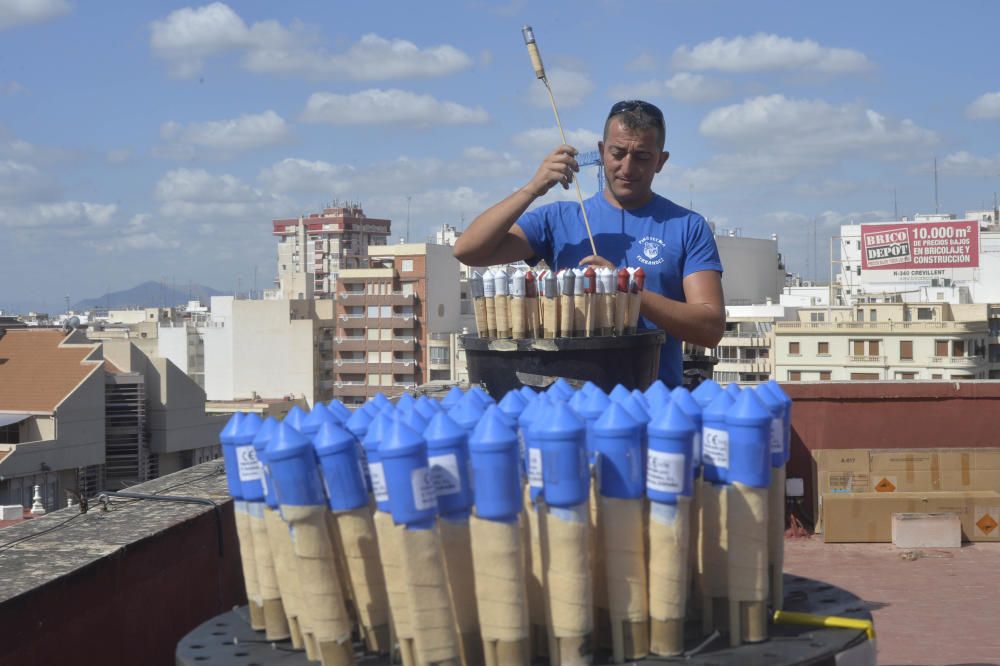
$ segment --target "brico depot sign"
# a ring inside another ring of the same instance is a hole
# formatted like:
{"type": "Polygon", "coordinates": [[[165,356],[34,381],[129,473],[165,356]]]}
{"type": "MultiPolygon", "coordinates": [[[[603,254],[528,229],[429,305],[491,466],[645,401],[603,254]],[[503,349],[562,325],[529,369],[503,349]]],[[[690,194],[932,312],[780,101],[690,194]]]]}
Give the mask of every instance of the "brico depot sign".
{"type": "Polygon", "coordinates": [[[977,220],[861,225],[862,270],[889,271],[906,271],[910,277],[920,277],[925,270],[928,276],[940,274],[937,269],[976,268],[979,264],[979,226],[977,220]]]}

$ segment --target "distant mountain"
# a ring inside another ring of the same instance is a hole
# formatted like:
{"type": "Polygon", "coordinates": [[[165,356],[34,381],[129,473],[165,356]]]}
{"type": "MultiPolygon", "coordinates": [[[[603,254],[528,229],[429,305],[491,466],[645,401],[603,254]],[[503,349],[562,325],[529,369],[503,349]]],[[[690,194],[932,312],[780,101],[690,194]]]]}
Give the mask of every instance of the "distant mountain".
{"type": "Polygon", "coordinates": [[[83,311],[97,307],[117,308],[132,307],[167,307],[185,304],[190,300],[200,300],[207,306],[211,296],[226,294],[205,285],[193,284],[175,288],[163,283],[152,281],[148,281],[130,289],[110,293],[94,298],[82,300],[72,305],[73,311],[83,311]]]}

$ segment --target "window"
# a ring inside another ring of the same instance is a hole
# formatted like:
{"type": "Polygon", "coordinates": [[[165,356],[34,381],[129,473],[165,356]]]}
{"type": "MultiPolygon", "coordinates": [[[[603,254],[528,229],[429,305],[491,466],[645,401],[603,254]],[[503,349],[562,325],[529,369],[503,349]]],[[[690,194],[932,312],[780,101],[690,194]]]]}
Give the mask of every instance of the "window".
{"type": "Polygon", "coordinates": [[[853,353],[854,356],[865,356],[864,344],[864,340],[852,340],[853,353]]]}
{"type": "Polygon", "coordinates": [[[901,340],[900,343],[900,352],[899,352],[901,360],[913,360],[913,342],[909,340],[901,340]]]}
{"type": "Polygon", "coordinates": [[[789,342],[789,355],[800,355],[800,343],[796,341],[797,342],[789,342]]]}
{"type": "Polygon", "coordinates": [[[810,321],[815,322],[825,322],[825,313],[819,312],[810,312],[810,321]]]}
{"type": "Polygon", "coordinates": [[[879,378],[878,373],[870,373],[859,372],[855,373],[851,373],[851,380],[878,380],[879,378]]]}
{"type": "Polygon", "coordinates": [[[831,370],[819,371],[819,381],[831,381],[831,370]]]}
{"type": "Polygon", "coordinates": [[[375,363],[379,362],[379,351],[368,351],[368,363],[375,363]]]}
{"type": "Polygon", "coordinates": [[[820,355],[829,355],[829,343],[825,341],[819,341],[818,346],[817,353],[820,355]]]}
{"type": "Polygon", "coordinates": [[[896,372],[896,379],[901,380],[916,380],[916,372],[896,372]]]}
{"type": "Polygon", "coordinates": [[[965,357],[965,342],[961,340],[957,340],[952,342],[952,357],[965,357]]]}
{"type": "Polygon", "coordinates": [[[788,371],[788,381],[801,381],[801,371],[788,371]]]}
{"type": "Polygon", "coordinates": [[[875,309],[870,309],[869,314],[869,321],[874,322],[878,321],[877,320],[877,310],[875,309]]]}
{"type": "Polygon", "coordinates": [[[390,351],[382,351],[380,355],[380,361],[383,363],[390,363],[394,360],[393,357],[393,353],[390,351]]]}
{"type": "Polygon", "coordinates": [[[880,348],[880,341],[876,340],[870,340],[868,343],[869,352],[868,356],[879,356],[880,348]]]}
{"type": "Polygon", "coordinates": [[[769,358],[769,350],[765,348],[760,348],[762,349],[759,349],[757,354],[759,359],[764,359],[769,358]]]}
{"type": "Polygon", "coordinates": [[[922,307],[917,309],[917,320],[933,320],[933,308],[924,308],[922,307]]]}
{"type": "Polygon", "coordinates": [[[446,347],[430,347],[430,356],[431,362],[438,363],[447,363],[449,360],[449,349],[446,347]]]}
{"type": "Polygon", "coordinates": [[[856,269],[856,274],[859,276],[861,276],[862,272],[862,267],[860,266],[859,265],[856,269]]]}
{"type": "Polygon", "coordinates": [[[367,316],[370,318],[374,318],[378,317],[379,311],[379,307],[375,305],[368,305],[367,308],[367,316]]]}
{"type": "Polygon", "coordinates": [[[935,340],[935,356],[943,357],[948,356],[948,340],[935,340]]]}
{"type": "Polygon", "coordinates": [[[380,311],[380,317],[392,317],[392,306],[381,306],[380,311]]]}
{"type": "Polygon", "coordinates": [[[413,272],[414,268],[414,263],[412,259],[404,259],[401,263],[401,272],[413,272]]]}
{"type": "Polygon", "coordinates": [[[859,322],[863,322],[864,320],[864,310],[860,308],[856,310],[856,321],[859,322]]]}
{"type": "Polygon", "coordinates": [[[393,337],[393,330],[386,328],[384,329],[380,329],[380,334],[381,340],[391,340],[393,337]]]}
{"type": "Polygon", "coordinates": [[[942,379],[942,374],[938,373],[935,373],[931,375],[931,379],[935,379],[939,380],[942,379]]]}
{"type": "Polygon", "coordinates": [[[367,329],[367,339],[370,341],[374,341],[379,339],[379,331],[382,329],[377,329],[371,328],[373,329],[367,329]]]}

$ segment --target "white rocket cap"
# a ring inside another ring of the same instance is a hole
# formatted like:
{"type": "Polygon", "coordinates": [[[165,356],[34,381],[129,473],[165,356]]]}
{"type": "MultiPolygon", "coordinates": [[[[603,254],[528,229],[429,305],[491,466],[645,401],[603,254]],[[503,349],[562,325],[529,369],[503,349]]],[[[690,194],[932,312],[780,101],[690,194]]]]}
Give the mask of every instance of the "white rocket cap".
{"type": "Polygon", "coordinates": [[[491,270],[487,269],[483,275],[483,280],[484,296],[487,298],[493,298],[495,295],[495,287],[494,274],[491,270]]]}
{"type": "Polygon", "coordinates": [[[501,267],[494,270],[494,278],[495,292],[497,296],[507,296],[509,292],[508,276],[504,268],[501,267]]]}
{"type": "Polygon", "coordinates": [[[510,294],[515,297],[525,297],[525,272],[518,268],[511,277],[510,290],[510,294]]]}

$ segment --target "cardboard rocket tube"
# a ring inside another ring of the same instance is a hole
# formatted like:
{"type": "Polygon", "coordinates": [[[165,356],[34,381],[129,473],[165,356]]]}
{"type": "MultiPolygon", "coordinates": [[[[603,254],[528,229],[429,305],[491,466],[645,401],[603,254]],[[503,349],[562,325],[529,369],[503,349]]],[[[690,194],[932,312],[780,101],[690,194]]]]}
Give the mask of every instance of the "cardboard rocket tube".
{"type": "Polygon", "coordinates": [[[291,636],[277,581],[264,515],[265,504],[261,502],[248,502],[248,512],[253,539],[258,581],[264,614],[266,636],[269,641],[285,640],[291,636]]]}
{"type": "Polygon", "coordinates": [[[525,333],[527,337],[534,339],[542,337],[542,333],[540,323],[540,314],[538,300],[538,283],[535,274],[529,270],[524,273],[524,291],[525,299],[524,303],[525,323],[525,333]]]}
{"type": "Polygon", "coordinates": [[[479,618],[487,664],[502,666],[527,666],[531,660],[528,606],[526,602],[526,581],[520,523],[516,521],[507,523],[483,519],[473,516],[470,521],[479,618]]]}
{"type": "Polygon", "coordinates": [[[348,572],[343,546],[335,515],[332,511],[327,511],[325,517],[333,551],[336,573],[347,611],[349,620],[354,624],[358,623],[353,589],[348,572]]]}
{"type": "Polygon", "coordinates": [[[641,294],[644,289],[645,271],[640,267],[632,271],[629,286],[629,290],[627,306],[627,315],[625,325],[625,335],[635,334],[637,330],[637,325],[640,314],[641,302],[641,294]]]}
{"type": "Polygon", "coordinates": [[[644,657],[649,653],[648,615],[649,615],[643,516],[644,508],[642,499],[619,499],[600,496],[599,501],[605,570],[614,662],[619,663],[644,657]]]}
{"type": "Polygon", "coordinates": [[[477,589],[473,563],[474,554],[471,539],[471,528],[469,519],[453,520],[442,517],[438,522],[449,593],[454,608],[455,622],[458,635],[462,666],[480,666],[483,662],[483,644],[479,629],[480,623],[477,606],[477,589]]]}
{"type": "Polygon", "coordinates": [[[488,334],[483,278],[481,274],[474,271],[469,280],[469,291],[474,304],[474,311],[477,330],[477,335],[485,338],[488,334]]]}
{"type": "Polygon", "coordinates": [[[602,504],[599,500],[596,466],[590,466],[590,525],[588,543],[593,606],[593,643],[595,648],[613,648],[613,640],[608,595],[608,585],[604,545],[603,528],[602,504]]]}
{"type": "Polygon", "coordinates": [[[506,295],[497,295],[494,300],[497,332],[496,337],[507,339],[511,337],[510,304],[510,297],[506,295]]]}
{"type": "Polygon", "coordinates": [[[650,630],[650,651],[662,656],[675,656],[684,652],[684,621],[686,613],[686,597],[689,585],[688,577],[689,521],[690,498],[679,496],[675,505],[652,502],[650,508],[649,532],[650,540],[650,563],[649,580],[651,625],[650,630]]]}
{"type": "Polygon", "coordinates": [[[700,612],[703,583],[702,542],[701,544],[702,532],[701,524],[702,518],[702,486],[703,482],[697,470],[692,485],[692,494],[689,512],[690,535],[689,540],[689,564],[691,583],[689,590],[688,601],[689,616],[700,619],[700,612]]]}
{"type": "Polygon", "coordinates": [[[707,635],[716,629],[724,632],[728,625],[729,590],[728,577],[728,507],[729,485],[704,482],[701,487],[702,495],[702,508],[701,533],[703,570],[702,607],[702,632],[707,635]]]}
{"type": "Polygon", "coordinates": [[[767,568],[768,562],[768,489],[754,487],[737,482],[733,482],[728,501],[728,568],[730,645],[735,647],[744,642],[760,642],[767,639],[766,599],[768,592],[767,568]]]}
{"type": "Polygon", "coordinates": [[[573,337],[584,337],[587,317],[587,298],[585,294],[581,293],[576,293],[573,297],[573,337]]]}
{"type": "Polygon", "coordinates": [[[622,268],[617,272],[615,299],[614,322],[615,335],[620,336],[624,334],[627,323],[628,311],[628,301],[630,274],[627,268],[622,268]]]}
{"type": "Polygon", "coordinates": [[[527,527],[528,543],[527,547],[529,566],[526,576],[526,582],[529,618],[533,643],[533,656],[538,657],[548,655],[548,632],[546,602],[544,587],[544,565],[541,545],[539,512],[535,504],[531,499],[530,486],[524,485],[524,515],[527,527]]]}
{"type": "Polygon", "coordinates": [[[246,502],[239,500],[234,500],[234,511],[246,592],[247,596],[251,627],[256,631],[265,629],[263,610],[258,581],[252,530],[246,502]]]}
{"type": "Polygon", "coordinates": [[[769,598],[774,609],[780,611],[783,607],[783,572],[784,550],[785,520],[785,491],[786,469],[782,467],[772,467],[769,494],[768,521],[769,526],[768,535],[768,551],[770,590],[769,598]]]}
{"type": "Polygon", "coordinates": [[[300,620],[301,591],[290,533],[287,525],[279,513],[267,506],[264,510],[264,519],[275,567],[278,585],[289,627],[293,649],[302,650],[304,646],[300,620]]]}
{"type": "Polygon", "coordinates": [[[543,315],[544,337],[550,339],[558,337],[559,333],[559,305],[557,297],[548,297],[540,298],[542,305],[543,315]]]}
{"type": "Polygon", "coordinates": [[[510,277],[510,291],[509,308],[510,316],[511,336],[516,339],[522,339],[526,337],[526,333],[528,326],[528,319],[525,312],[525,272],[519,269],[510,277]]]}
{"type": "Polygon", "coordinates": [[[598,311],[596,304],[597,277],[597,273],[593,266],[587,266],[583,273],[583,290],[585,297],[584,310],[583,333],[587,338],[597,334],[597,328],[596,324],[598,311]]]}
{"type": "Polygon", "coordinates": [[[389,606],[385,580],[379,559],[378,543],[370,508],[364,507],[350,511],[338,512],[335,516],[340,534],[348,573],[354,593],[354,601],[367,649],[372,652],[387,653],[391,652],[389,606]]]}
{"type": "Polygon", "coordinates": [[[348,616],[344,600],[344,594],[337,576],[333,541],[326,518],[328,511],[326,506],[310,505],[300,506],[282,505],[282,514],[292,526],[293,547],[302,593],[302,612],[308,619],[309,629],[316,643],[323,666],[349,666],[355,662],[351,639],[352,624],[348,616]]]}
{"type": "Polygon", "coordinates": [[[402,533],[403,569],[408,595],[412,602],[410,606],[413,635],[417,663],[421,666],[457,666],[461,663],[459,645],[455,630],[453,609],[448,590],[447,578],[441,553],[441,541],[437,525],[427,529],[404,529],[402,533]]]}
{"type": "Polygon", "coordinates": [[[496,337],[497,333],[497,320],[496,309],[494,299],[496,294],[495,289],[494,275],[491,270],[487,270],[483,276],[483,283],[486,314],[487,330],[488,337],[496,337]]]}
{"type": "Polygon", "coordinates": [[[413,642],[413,630],[411,621],[409,593],[402,568],[405,555],[403,551],[402,536],[403,526],[396,526],[388,512],[376,511],[373,520],[378,538],[379,551],[391,614],[392,621],[404,666],[416,666],[413,642]]]}
{"type": "Polygon", "coordinates": [[[591,643],[593,630],[593,612],[588,543],[589,525],[589,500],[567,510],[546,505],[541,516],[541,532],[548,602],[554,641],[550,639],[550,663],[566,666],[588,665],[592,663],[591,643]]]}
{"type": "Polygon", "coordinates": [[[575,312],[572,295],[561,294],[559,297],[559,337],[572,337],[574,333],[574,316],[575,312]]]}

